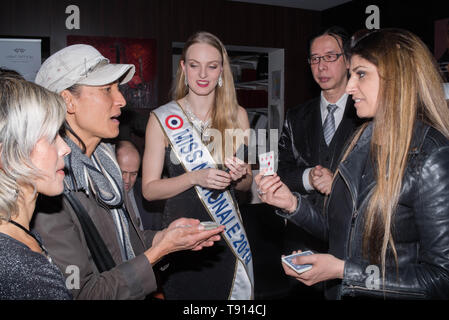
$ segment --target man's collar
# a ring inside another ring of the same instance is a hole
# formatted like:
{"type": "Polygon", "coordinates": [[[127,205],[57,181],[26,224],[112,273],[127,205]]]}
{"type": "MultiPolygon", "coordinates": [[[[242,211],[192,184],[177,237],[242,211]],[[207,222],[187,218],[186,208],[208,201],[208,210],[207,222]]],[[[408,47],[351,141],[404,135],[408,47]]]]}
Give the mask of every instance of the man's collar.
{"type": "Polygon", "coordinates": [[[344,93],[339,99],[336,103],[332,103],[328,102],[326,98],[324,96],[323,91],[321,91],[321,95],[320,104],[322,110],[326,110],[327,106],[330,104],[334,104],[336,105],[343,110],[344,110],[346,106],[347,100],[349,96],[347,93],[344,93]]]}

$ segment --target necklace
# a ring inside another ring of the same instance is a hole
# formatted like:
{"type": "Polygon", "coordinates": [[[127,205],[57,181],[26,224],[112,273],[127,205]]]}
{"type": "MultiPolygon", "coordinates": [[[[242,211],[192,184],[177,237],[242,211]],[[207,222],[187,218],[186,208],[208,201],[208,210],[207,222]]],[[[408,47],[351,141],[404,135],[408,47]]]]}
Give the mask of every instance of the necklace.
{"type": "Polygon", "coordinates": [[[46,249],[36,236],[20,224],[12,220],[8,221],[15,226],[21,229],[35,240],[38,244],[42,251],[44,255],[51,264],[52,262],[52,260],[48,253],[48,252],[46,249]]]}
{"type": "Polygon", "coordinates": [[[206,132],[205,131],[211,127],[210,121],[211,122],[210,116],[206,121],[204,121],[200,120],[192,111],[188,102],[186,98],[185,101],[185,111],[187,116],[197,130],[200,132],[202,141],[206,143],[210,141],[210,135],[206,134],[206,132]]]}

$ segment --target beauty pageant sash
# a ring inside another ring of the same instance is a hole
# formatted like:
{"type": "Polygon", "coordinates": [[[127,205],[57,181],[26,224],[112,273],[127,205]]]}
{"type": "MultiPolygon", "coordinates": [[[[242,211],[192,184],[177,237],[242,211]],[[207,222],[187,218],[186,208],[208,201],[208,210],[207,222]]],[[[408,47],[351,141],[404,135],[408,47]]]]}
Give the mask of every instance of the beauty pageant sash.
{"type": "MultiPolygon", "coordinates": [[[[252,256],[250,247],[238,209],[228,189],[214,199],[212,190],[204,188],[200,186],[195,186],[199,198],[209,214],[214,221],[225,226],[226,228],[223,235],[227,244],[237,258],[237,266],[231,291],[230,300],[246,300],[253,299],[254,284],[252,256]]],[[[182,109],[176,102],[173,101],[153,111],[157,118],[171,145],[173,151],[184,168],[186,172],[210,168],[218,168],[208,149],[203,143],[198,132],[190,122],[182,109]]]]}

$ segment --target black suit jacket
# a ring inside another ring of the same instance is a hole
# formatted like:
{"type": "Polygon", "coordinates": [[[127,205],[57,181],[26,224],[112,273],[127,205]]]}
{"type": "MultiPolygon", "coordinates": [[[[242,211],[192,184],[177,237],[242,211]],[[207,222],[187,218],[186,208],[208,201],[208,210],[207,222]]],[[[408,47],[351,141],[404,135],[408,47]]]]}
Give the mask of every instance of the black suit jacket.
{"type": "MultiPolygon", "coordinates": [[[[164,209],[165,201],[161,200],[153,201],[148,201],[143,197],[142,192],[142,182],[140,176],[136,181],[131,191],[133,192],[134,198],[136,202],[137,208],[139,212],[141,220],[139,218],[138,225],[142,224],[144,230],[162,230],[162,214],[164,209]]],[[[129,197],[129,195],[126,196],[129,197]]]]}
{"type": "Polygon", "coordinates": [[[315,98],[301,105],[288,110],[283,129],[279,142],[279,155],[278,174],[286,185],[292,190],[308,196],[312,202],[319,204],[319,201],[323,201],[324,197],[316,191],[307,192],[302,181],[302,176],[305,169],[313,167],[317,165],[322,165],[334,172],[338,166],[339,160],[348,141],[352,136],[357,128],[365,121],[359,118],[358,119],[352,98],[349,96],[341,123],[339,125],[327,150],[323,150],[323,132],[320,107],[320,97],[315,98]],[[330,166],[323,165],[324,160],[329,160],[330,166]],[[331,158],[324,159],[325,155],[331,158]]]}

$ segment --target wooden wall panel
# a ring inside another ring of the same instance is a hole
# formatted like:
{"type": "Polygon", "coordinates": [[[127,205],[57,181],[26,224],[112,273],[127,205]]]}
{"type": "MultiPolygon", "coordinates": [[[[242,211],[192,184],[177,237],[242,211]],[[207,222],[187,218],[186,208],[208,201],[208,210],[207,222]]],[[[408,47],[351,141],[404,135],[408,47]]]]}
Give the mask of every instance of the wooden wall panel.
{"type": "Polygon", "coordinates": [[[366,29],[365,22],[369,14],[365,14],[365,9],[370,5],[375,5],[379,7],[380,13],[380,28],[387,28],[391,27],[406,29],[418,35],[428,46],[432,51],[434,44],[434,24],[435,20],[444,19],[449,17],[449,2],[436,0],[416,1],[370,0],[354,0],[340,6],[326,10],[322,12],[322,20],[324,26],[330,26],[334,24],[338,24],[346,28],[348,32],[352,33],[360,29],[366,29]]]}
{"type": "Polygon", "coordinates": [[[319,28],[321,15],[319,12],[288,8],[251,4],[221,0],[94,0],[24,0],[3,2],[0,14],[0,35],[27,36],[41,36],[50,37],[50,49],[52,53],[64,47],[67,35],[103,36],[147,38],[157,39],[158,61],[158,94],[159,104],[165,103],[169,98],[172,70],[171,50],[172,42],[184,42],[195,31],[204,30],[214,33],[227,45],[256,46],[285,48],[285,104],[287,108],[305,101],[316,93],[310,86],[311,79],[305,59],[307,46],[303,36],[319,28]],[[65,8],[72,4],[78,5],[81,13],[81,30],[66,30],[65,25],[66,15],[65,8]]]}

